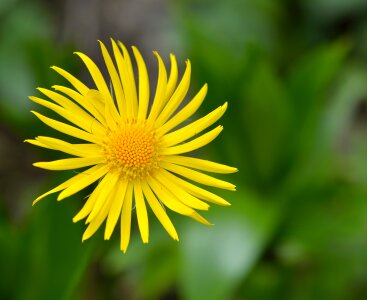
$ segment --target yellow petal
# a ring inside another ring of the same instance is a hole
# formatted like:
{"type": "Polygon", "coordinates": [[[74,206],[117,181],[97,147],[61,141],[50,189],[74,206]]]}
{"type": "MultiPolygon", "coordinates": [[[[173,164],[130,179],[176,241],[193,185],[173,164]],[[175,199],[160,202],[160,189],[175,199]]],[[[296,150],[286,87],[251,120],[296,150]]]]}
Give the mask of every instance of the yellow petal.
{"type": "Polygon", "coordinates": [[[165,163],[164,161],[160,163],[161,167],[165,169],[194,181],[198,182],[202,184],[215,187],[234,191],[236,186],[232,184],[215,178],[213,177],[185,167],[166,162],[165,163]]]}
{"type": "Polygon", "coordinates": [[[30,95],[29,99],[36,103],[37,103],[55,112],[61,116],[65,119],[76,125],[82,129],[88,132],[93,128],[96,134],[104,135],[105,130],[101,125],[99,128],[93,119],[94,118],[86,117],[82,114],[80,114],[76,111],[66,109],[49,101],[44,100],[30,95]],[[93,123],[95,123],[94,125],[93,127],[93,123]]]}
{"type": "Polygon", "coordinates": [[[128,247],[130,239],[131,227],[131,223],[132,203],[132,199],[133,187],[131,183],[129,183],[126,192],[125,197],[123,203],[121,215],[121,240],[120,247],[121,249],[125,254],[128,247]]]}
{"type": "Polygon", "coordinates": [[[80,211],[73,217],[73,222],[77,222],[85,218],[89,215],[98,199],[100,194],[103,190],[105,186],[106,182],[107,184],[106,176],[104,176],[97,185],[90,195],[80,211]]]}
{"type": "Polygon", "coordinates": [[[178,201],[174,194],[173,194],[166,189],[163,185],[154,179],[152,178],[147,178],[147,182],[152,190],[157,196],[164,205],[173,211],[174,211],[180,214],[188,216],[192,215],[194,211],[193,209],[178,201]]]}
{"type": "Polygon", "coordinates": [[[95,203],[94,204],[93,208],[87,219],[86,223],[88,223],[92,221],[94,217],[98,215],[104,204],[108,199],[110,195],[114,190],[119,177],[119,175],[115,173],[109,172],[104,176],[105,184],[98,197],[95,203]]]}
{"type": "Polygon", "coordinates": [[[210,113],[196,121],[181,128],[177,130],[167,134],[163,136],[161,144],[166,147],[177,144],[190,138],[198,134],[205,129],[210,126],[214,123],[223,115],[227,108],[227,103],[223,104],[225,105],[219,107],[210,113]]]}
{"type": "Polygon", "coordinates": [[[87,101],[89,101],[95,106],[98,111],[100,111],[106,121],[105,121],[108,127],[113,130],[117,128],[116,124],[120,121],[119,120],[120,117],[115,117],[113,113],[113,110],[117,110],[113,103],[112,106],[109,101],[105,101],[105,99],[103,95],[97,90],[92,89],[86,94],[87,101]]]}
{"type": "Polygon", "coordinates": [[[191,141],[181,144],[180,145],[167,148],[165,148],[161,151],[161,155],[173,155],[185,153],[198,149],[206,145],[212,141],[220,134],[223,129],[223,127],[222,126],[218,126],[212,130],[191,141]]]}
{"type": "Polygon", "coordinates": [[[174,92],[175,90],[178,77],[178,70],[177,63],[175,55],[171,54],[170,55],[171,66],[169,78],[168,80],[166,93],[165,98],[166,99],[165,102],[167,102],[170,98],[174,92]]]}
{"type": "Polygon", "coordinates": [[[104,162],[105,158],[101,156],[97,157],[85,157],[71,158],[63,159],[47,162],[41,162],[33,163],[33,166],[45,169],[52,170],[68,170],[80,168],[92,165],[96,165],[104,162]]]}
{"type": "MultiPolygon", "coordinates": [[[[74,115],[75,115],[75,118],[80,119],[85,124],[86,124],[84,129],[90,132],[93,128],[93,133],[104,134],[105,130],[103,126],[98,122],[95,122],[95,118],[93,117],[83,109],[70,100],[66,97],[60,94],[50,90],[42,88],[38,88],[39,91],[45,95],[58,104],[63,107],[74,115]]],[[[73,122],[76,124],[78,123],[73,122]]]]}
{"type": "Polygon", "coordinates": [[[119,180],[117,184],[116,191],[112,196],[113,197],[111,200],[111,205],[107,219],[104,237],[105,240],[109,240],[112,234],[118,220],[121,214],[121,211],[126,191],[128,182],[124,180],[119,180]]]}
{"type": "Polygon", "coordinates": [[[136,181],[135,183],[134,181],[134,192],[136,207],[136,209],[138,224],[140,230],[141,236],[143,243],[148,243],[149,237],[149,231],[148,216],[147,212],[144,198],[140,181],[136,181]]]}
{"type": "Polygon", "coordinates": [[[32,205],[34,205],[39,201],[48,195],[58,192],[78,182],[84,178],[86,176],[88,176],[93,173],[97,171],[103,167],[99,165],[98,166],[94,166],[80,173],[69,179],[63,183],[59,185],[51,190],[45,193],[40,196],[35,200],[34,201],[32,205]]]}
{"type": "Polygon", "coordinates": [[[126,113],[127,118],[130,119],[134,118],[136,116],[137,110],[136,111],[137,107],[137,103],[135,104],[135,100],[132,96],[134,92],[132,88],[132,85],[130,76],[127,70],[127,68],[125,60],[118,46],[115,41],[111,39],[114,55],[119,73],[120,77],[120,79],[123,89],[125,97],[126,113]]]}
{"type": "Polygon", "coordinates": [[[161,111],[165,103],[165,99],[164,96],[166,92],[167,86],[167,73],[163,61],[159,55],[155,50],[153,54],[157,57],[158,63],[158,81],[156,91],[151,110],[148,117],[148,122],[150,122],[153,124],[161,111]]]}
{"type": "MultiPolygon", "coordinates": [[[[93,104],[95,104],[94,99],[91,99],[90,94],[91,90],[89,90],[84,94],[86,95],[82,95],[75,91],[69,88],[63,86],[55,85],[51,87],[58,91],[59,91],[66,95],[82,106],[84,108],[99,122],[104,126],[107,124],[105,120],[104,113],[104,106],[102,110],[98,110],[98,108],[93,104]]],[[[92,130],[93,132],[93,127],[92,130]]]]}
{"type": "Polygon", "coordinates": [[[199,187],[190,183],[187,181],[180,178],[165,170],[161,170],[161,173],[168,178],[169,178],[178,185],[182,187],[184,189],[189,193],[197,197],[215,204],[224,206],[228,206],[231,204],[225,200],[217,195],[199,187]]]}
{"type": "Polygon", "coordinates": [[[168,132],[183,122],[191,117],[197,110],[201,105],[206,96],[207,92],[207,84],[205,84],[195,96],[185,107],[178,111],[175,115],[159,128],[157,130],[157,136],[161,136],[168,132]]]}
{"type": "Polygon", "coordinates": [[[50,149],[51,149],[50,146],[49,146],[45,144],[44,144],[38,140],[34,139],[28,139],[24,140],[24,142],[29,143],[36,146],[45,148],[50,149]]]}
{"type": "Polygon", "coordinates": [[[30,111],[34,114],[44,123],[50,127],[61,132],[74,137],[94,143],[98,144],[102,144],[104,140],[100,137],[93,135],[82,130],[72,126],[52,119],[44,116],[34,111],[30,111]]]}
{"type": "Polygon", "coordinates": [[[92,173],[91,173],[87,176],[85,176],[78,181],[68,187],[59,194],[58,199],[59,201],[68,197],[78,192],[86,187],[90,185],[106,174],[108,171],[108,167],[104,164],[101,168],[92,173]]]}
{"type": "Polygon", "coordinates": [[[186,69],[181,81],[177,88],[170,99],[169,100],[167,104],[159,115],[156,121],[156,126],[158,127],[168,120],[168,119],[175,111],[182,102],[184,99],[186,95],[189,88],[190,83],[191,71],[191,64],[189,60],[187,60],[186,63],[186,69]]]}
{"type": "Polygon", "coordinates": [[[205,225],[211,226],[215,225],[211,223],[203,217],[198,213],[195,210],[194,212],[190,217],[199,222],[205,225]]]}
{"type": "Polygon", "coordinates": [[[220,173],[224,174],[229,173],[233,173],[238,171],[238,169],[236,168],[206,160],[196,158],[177,155],[177,156],[170,155],[164,157],[164,160],[172,163],[192,168],[209,172],[220,173]]]}
{"type": "Polygon", "coordinates": [[[86,55],[80,52],[75,52],[75,54],[79,56],[82,60],[86,66],[95,83],[97,88],[102,95],[106,103],[109,107],[112,115],[115,120],[119,120],[119,115],[116,109],[116,107],[112,98],[108,87],[99,69],[93,61],[86,55]]]}
{"type": "Polygon", "coordinates": [[[100,41],[99,41],[103,57],[110,75],[112,83],[116,97],[116,101],[119,109],[120,115],[125,116],[126,113],[125,98],[121,82],[114,64],[109,53],[104,44],[100,41]]]}
{"type": "Polygon", "coordinates": [[[139,100],[138,113],[137,120],[142,121],[146,119],[147,112],[149,103],[149,98],[150,92],[149,79],[147,69],[144,60],[142,56],[137,48],[133,46],[132,48],[137,63],[139,75],[138,77],[139,79],[139,100]]]}
{"type": "Polygon", "coordinates": [[[85,157],[89,156],[94,156],[102,154],[102,149],[99,145],[93,144],[71,144],[61,140],[54,138],[42,136],[36,138],[37,142],[41,143],[41,147],[45,147],[50,149],[59,151],[76,156],[85,157]]]}
{"type": "Polygon", "coordinates": [[[162,225],[173,239],[178,241],[179,240],[177,232],[174,226],[168,216],[166,212],[153,193],[149,187],[145,182],[142,182],[142,186],[143,192],[147,200],[147,201],[153,212],[162,225]]]}
{"type": "Polygon", "coordinates": [[[83,241],[90,238],[100,227],[103,222],[106,218],[108,214],[109,209],[111,205],[111,203],[110,198],[107,198],[100,210],[99,210],[97,215],[89,224],[86,230],[83,235],[82,240],[83,241]]]}
{"type": "Polygon", "coordinates": [[[118,40],[118,45],[119,45],[122,51],[123,56],[125,64],[126,76],[127,81],[129,89],[128,87],[127,91],[125,88],[126,98],[129,94],[129,98],[133,106],[134,115],[135,117],[137,116],[138,108],[138,103],[136,87],[135,78],[131,61],[129,53],[124,45],[124,44],[119,41],[118,40]]]}
{"type": "Polygon", "coordinates": [[[188,193],[173,181],[168,178],[169,177],[164,176],[164,174],[157,172],[155,175],[155,177],[160,184],[165,185],[169,191],[175,195],[179,201],[192,208],[202,210],[208,210],[209,206],[208,204],[191,195],[188,193]]]}
{"type": "Polygon", "coordinates": [[[79,93],[83,95],[87,93],[89,89],[86,85],[85,85],[79,80],[75,77],[66,71],[58,67],[54,66],[50,67],[58,73],[71,83],[78,91],[79,93]]]}

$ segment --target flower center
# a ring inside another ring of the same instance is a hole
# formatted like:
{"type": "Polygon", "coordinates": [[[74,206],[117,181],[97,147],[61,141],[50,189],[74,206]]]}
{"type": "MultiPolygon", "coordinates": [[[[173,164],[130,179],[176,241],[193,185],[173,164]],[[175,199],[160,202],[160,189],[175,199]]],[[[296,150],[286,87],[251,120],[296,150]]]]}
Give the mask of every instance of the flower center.
{"type": "Polygon", "coordinates": [[[128,180],[133,180],[137,178],[143,179],[152,173],[158,166],[157,142],[155,136],[154,131],[146,126],[145,123],[126,123],[115,131],[108,133],[106,138],[104,151],[108,165],[113,169],[119,171],[122,177],[128,180]]]}

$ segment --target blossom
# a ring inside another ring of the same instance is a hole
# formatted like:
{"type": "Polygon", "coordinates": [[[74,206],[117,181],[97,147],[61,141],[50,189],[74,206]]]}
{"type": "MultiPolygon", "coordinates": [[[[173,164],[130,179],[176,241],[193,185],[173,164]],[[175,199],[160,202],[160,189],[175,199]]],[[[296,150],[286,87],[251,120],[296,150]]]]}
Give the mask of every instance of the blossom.
{"type": "Polygon", "coordinates": [[[168,76],[163,60],[157,52],[153,52],[158,61],[158,80],[153,100],[150,105],[150,86],[147,68],[140,52],[136,47],[132,47],[132,52],[136,62],[138,83],[136,83],[131,56],[124,45],[111,39],[113,58],[104,44],[100,42],[101,51],[110,79],[106,82],[99,68],[89,57],[82,53],[76,52],[87,68],[96,86],[91,88],[63,69],[53,66],[52,68],[69,82],[73,88],[59,85],[52,86],[53,90],[38,88],[47,100],[32,96],[30,100],[53,111],[65,120],[61,121],[50,118],[32,110],[37,118],[53,129],[77,139],[81,143],[71,143],[52,137],[40,136],[26,141],[37,146],[63,152],[73,157],[53,161],[33,163],[37,167],[50,170],[67,170],[85,168],[66,181],[36,199],[34,203],[51,194],[59,192],[57,200],[62,200],[95,183],[95,187],[79,212],[73,218],[74,223],[85,218],[88,225],[82,237],[83,241],[91,237],[105,221],[104,239],[109,240],[120,218],[121,232],[121,250],[126,252],[130,239],[132,212],[136,211],[137,221],[143,243],[149,243],[148,205],[166,230],[173,239],[178,240],[178,235],[167,213],[165,207],[175,212],[193,219],[204,224],[211,225],[197,210],[208,210],[209,202],[221,205],[229,205],[228,201],[196,184],[231,190],[236,190],[234,185],[206,174],[205,172],[222,173],[236,172],[237,168],[185,155],[208,144],[219,135],[223,128],[221,125],[201,134],[224,114],[227,107],[225,103],[205,116],[189,124],[183,123],[199,109],[207,93],[206,83],[187,104],[183,105],[183,101],[189,89],[191,72],[190,60],[186,60],[186,67],[182,79],[178,83],[178,69],[175,55],[170,55],[171,68],[168,76]]]}

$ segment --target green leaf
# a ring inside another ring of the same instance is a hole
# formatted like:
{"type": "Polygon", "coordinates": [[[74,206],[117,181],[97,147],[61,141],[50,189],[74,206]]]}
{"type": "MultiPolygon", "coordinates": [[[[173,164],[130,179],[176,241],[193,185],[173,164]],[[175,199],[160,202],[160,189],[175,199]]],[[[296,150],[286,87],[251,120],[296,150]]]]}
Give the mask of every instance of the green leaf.
{"type": "Polygon", "coordinates": [[[262,185],[268,182],[272,182],[276,184],[276,180],[280,180],[279,170],[287,154],[287,149],[290,130],[292,123],[292,112],[287,94],[282,83],[276,75],[271,66],[262,60],[254,65],[250,80],[244,84],[243,98],[241,107],[243,131],[243,137],[246,142],[244,146],[249,168],[247,171],[251,180],[257,180],[256,184],[262,185]]]}
{"type": "Polygon", "coordinates": [[[321,46],[306,54],[292,69],[289,76],[288,83],[289,91],[295,106],[299,122],[302,122],[309,119],[312,114],[325,104],[325,93],[332,83],[341,67],[350,48],[349,42],[345,40],[341,40],[332,44],[321,46]]]}
{"type": "Polygon", "coordinates": [[[288,78],[288,92],[293,104],[294,121],[288,143],[290,144],[290,158],[292,162],[292,169],[288,177],[292,185],[297,186],[302,185],[304,180],[308,180],[313,178],[321,183],[320,177],[317,180],[315,175],[319,172],[323,173],[325,170],[330,169],[330,166],[326,166],[329,162],[331,155],[325,155],[325,143],[329,137],[322,136],[322,132],[329,102],[327,101],[331,89],[338,78],[339,72],[342,68],[347,54],[350,47],[348,41],[341,40],[332,44],[322,46],[309,53],[294,66],[288,78]]]}
{"type": "Polygon", "coordinates": [[[214,208],[210,215],[210,219],[217,225],[209,228],[196,223],[186,224],[181,230],[181,266],[180,287],[185,300],[205,300],[228,299],[240,282],[250,271],[261,254],[279,219],[282,203],[277,201],[271,201],[263,202],[253,196],[238,192],[230,198],[235,199],[232,206],[227,208],[214,208]]]}
{"type": "Polygon", "coordinates": [[[276,263],[285,271],[282,275],[279,271],[279,277],[288,274],[287,285],[294,288],[284,290],[280,299],[315,299],[315,294],[317,299],[365,299],[367,294],[365,289],[366,275],[365,265],[367,264],[367,218],[366,188],[359,189],[354,186],[343,185],[339,184],[329,187],[329,190],[309,192],[298,198],[297,205],[293,206],[292,212],[275,249],[276,263]]]}
{"type": "MultiPolygon", "coordinates": [[[[57,202],[54,196],[50,196],[32,208],[31,217],[27,224],[26,230],[18,232],[17,239],[17,246],[18,264],[16,265],[18,286],[15,292],[16,296],[15,299],[23,300],[30,299],[70,299],[75,297],[76,290],[92,257],[95,241],[81,242],[83,224],[74,224],[71,217],[76,214],[77,209],[75,205],[72,201],[83,201],[82,196],[78,195],[62,202],[57,202]]],[[[30,206],[33,199],[29,199],[30,206]]]]}
{"type": "MultiPolygon", "coordinates": [[[[129,277],[130,284],[134,286],[132,288],[139,299],[159,299],[171,289],[177,279],[178,257],[177,248],[181,247],[179,243],[170,238],[156,218],[153,214],[149,214],[150,224],[149,244],[143,244],[140,237],[136,222],[133,223],[133,231],[131,235],[131,240],[128,251],[124,255],[118,247],[112,245],[111,249],[102,260],[102,266],[106,275],[110,278],[118,276],[127,273],[129,277]]],[[[115,237],[118,239],[112,243],[119,244],[119,237],[115,237]]]]}

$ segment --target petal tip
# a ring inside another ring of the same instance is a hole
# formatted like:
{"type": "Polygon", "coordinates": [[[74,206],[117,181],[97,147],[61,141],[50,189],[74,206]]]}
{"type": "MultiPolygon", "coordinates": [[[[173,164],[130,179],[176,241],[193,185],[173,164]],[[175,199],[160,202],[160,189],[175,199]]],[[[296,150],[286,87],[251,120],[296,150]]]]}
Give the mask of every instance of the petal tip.
{"type": "Polygon", "coordinates": [[[58,195],[57,200],[58,201],[60,201],[66,198],[67,196],[62,192],[58,195]]]}

